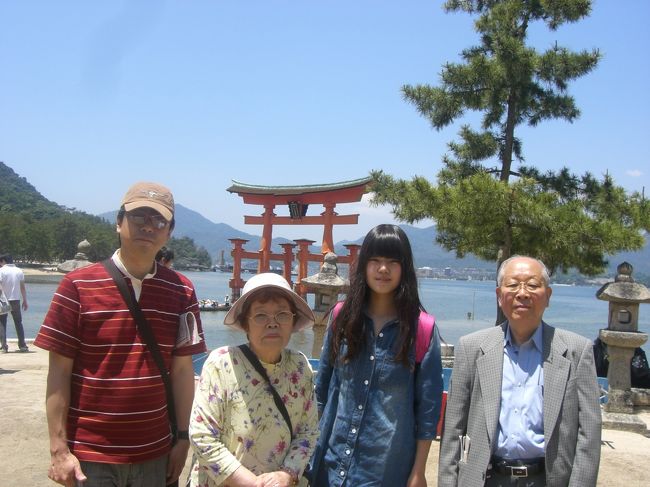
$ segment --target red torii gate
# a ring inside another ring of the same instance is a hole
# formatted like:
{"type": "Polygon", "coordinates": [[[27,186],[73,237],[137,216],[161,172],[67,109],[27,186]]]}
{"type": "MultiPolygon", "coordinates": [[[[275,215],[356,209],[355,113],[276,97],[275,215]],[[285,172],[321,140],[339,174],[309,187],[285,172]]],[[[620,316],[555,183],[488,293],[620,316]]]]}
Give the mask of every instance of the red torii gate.
{"type": "MultiPolygon", "coordinates": [[[[245,204],[263,205],[264,213],[260,216],[245,216],[244,224],[264,225],[259,252],[247,252],[242,247],[248,241],[243,239],[230,239],[233,244],[233,278],[230,283],[234,300],[237,298],[244,283],[241,277],[241,258],[258,259],[258,272],[269,272],[271,259],[284,262],[283,276],[291,283],[291,264],[293,260],[293,247],[299,246],[298,257],[299,263],[298,284],[307,274],[307,261],[321,261],[326,253],[334,251],[333,228],[334,224],[357,224],[359,214],[339,215],[335,211],[336,204],[358,202],[367,191],[372,178],[368,177],[354,180],[328,184],[292,186],[266,186],[246,184],[233,180],[233,185],[226,190],[242,197],[245,204]],[[280,254],[271,253],[271,244],[274,225],[323,225],[323,234],[320,254],[310,254],[308,248],[314,241],[302,239],[296,240],[296,244],[283,244],[284,253],[280,254]],[[316,216],[306,216],[309,204],[318,204],[324,207],[324,212],[316,216]],[[289,216],[278,216],[273,212],[277,205],[287,205],[289,209],[289,216]]],[[[350,255],[338,257],[338,262],[350,264],[355,261],[359,245],[346,245],[350,255]]]]}

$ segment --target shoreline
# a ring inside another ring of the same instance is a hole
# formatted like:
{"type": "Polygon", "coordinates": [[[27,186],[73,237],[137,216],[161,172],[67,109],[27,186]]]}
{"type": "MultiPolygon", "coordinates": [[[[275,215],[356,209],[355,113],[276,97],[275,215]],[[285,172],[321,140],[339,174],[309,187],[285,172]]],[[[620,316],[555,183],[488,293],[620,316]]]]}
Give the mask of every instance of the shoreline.
{"type": "Polygon", "coordinates": [[[22,270],[25,278],[25,284],[41,284],[58,283],[62,278],[65,274],[61,272],[54,270],[50,270],[33,268],[27,267],[28,268],[21,267],[20,269],[22,270]]]}
{"type": "MultiPolygon", "coordinates": [[[[31,345],[28,353],[18,353],[13,350],[6,354],[0,354],[0,386],[3,392],[0,396],[0,428],[3,440],[0,444],[0,456],[2,460],[3,485],[10,487],[28,485],[36,487],[51,487],[56,485],[47,478],[47,469],[49,465],[49,446],[44,402],[49,353],[31,345]]],[[[650,472],[647,468],[647,453],[650,448],[650,439],[637,433],[603,429],[598,486],[610,486],[623,485],[627,487],[644,486],[650,482],[650,472]]],[[[437,439],[432,444],[426,470],[426,475],[429,487],[437,485],[437,466],[440,443],[437,439]]],[[[638,415],[650,426],[650,412],[642,412],[638,415]]],[[[181,479],[181,486],[185,478],[190,455],[181,479]]]]}

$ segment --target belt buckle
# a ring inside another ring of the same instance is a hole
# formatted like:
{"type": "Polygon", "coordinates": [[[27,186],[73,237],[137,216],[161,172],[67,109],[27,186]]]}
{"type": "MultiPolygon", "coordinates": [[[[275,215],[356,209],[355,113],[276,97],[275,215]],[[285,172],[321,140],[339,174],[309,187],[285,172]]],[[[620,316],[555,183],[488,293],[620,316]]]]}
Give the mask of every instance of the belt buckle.
{"type": "Polygon", "coordinates": [[[510,466],[511,472],[511,476],[516,477],[526,477],[528,476],[527,467],[525,466],[512,466],[511,468],[510,466]]]}

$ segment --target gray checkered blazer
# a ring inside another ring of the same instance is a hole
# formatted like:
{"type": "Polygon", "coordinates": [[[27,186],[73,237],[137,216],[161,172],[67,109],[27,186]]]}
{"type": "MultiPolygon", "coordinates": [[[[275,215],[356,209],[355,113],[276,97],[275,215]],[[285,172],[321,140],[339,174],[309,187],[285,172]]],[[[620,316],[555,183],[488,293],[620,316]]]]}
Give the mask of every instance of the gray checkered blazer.
{"type": "MultiPolygon", "coordinates": [[[[602,423],[597,382],[591,342],[584,337],[543,324],[543,366],[544,370],[543,409],[546,471],[547,486],[595,486],[599,467],[601,430],[602,423]]],[[[489,460],[498,440],[498,425],[502,379],[504,337],[507,323],[500,326],[479,331],[461,338],[456,350],[444,423],[444,429],[440,451],[438,486],[484,486],[489,460]],[[467,462],[459,461],[459,435],[466,434],[471,438],[467,462]]]]}

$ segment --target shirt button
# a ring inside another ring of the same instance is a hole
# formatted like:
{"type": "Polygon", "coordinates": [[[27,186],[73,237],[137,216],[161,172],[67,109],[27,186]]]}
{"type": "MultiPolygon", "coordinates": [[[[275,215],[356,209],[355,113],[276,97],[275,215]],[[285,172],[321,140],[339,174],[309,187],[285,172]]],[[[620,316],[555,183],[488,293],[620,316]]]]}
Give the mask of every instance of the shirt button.
{"type": "Polygon", "coordinates": [[[341,477],[345,476],[345,471],[341,470],[339,473],[339,474],[341,477]]]}
{"type": "Polygon", "coordinates": [[[372,354],[370,357],[370,361],[373,361],[375,358],[372,354]]]}
{"type": "Polygon", "coordinates": [[[379,335],[380,338],[383,337],[383,332],[380,332],[379,335]]]}
{"type": "Polygon", "coordinates": [[[350,449],[346,449],[345,452],[346,455],[350,455],[351,451],[350,449]]]}
{"type": "Polygon", "coordinates": [[[363,409],[363,405],[359,404],[361,405],[358,405],[358,409],[361,410],[363,409]]]}
{"type": "Polygon", "coordinates": [[[368,385],[369,383],[370,382],[366,379],[365,381],[364,379],[364,385],[368,385]]]}
{"type": "Polygon", "coordinates": [[[354,434],[356,434],[357,431],[356,428],[352,428],[351,432],[354,434]]]}

